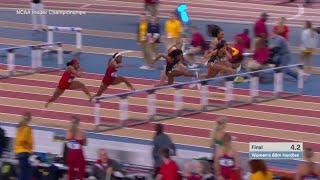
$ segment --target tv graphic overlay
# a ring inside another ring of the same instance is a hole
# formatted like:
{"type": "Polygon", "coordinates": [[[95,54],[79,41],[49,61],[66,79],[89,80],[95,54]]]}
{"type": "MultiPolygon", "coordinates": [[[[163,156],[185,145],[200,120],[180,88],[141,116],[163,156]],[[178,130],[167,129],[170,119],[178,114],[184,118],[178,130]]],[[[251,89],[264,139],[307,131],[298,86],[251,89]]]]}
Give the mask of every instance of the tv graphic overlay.
{"type": "Polygon", "coordinates": [[[250,142],[249,145],[249,159],[270,159],[277,160],[275,159],[284,160],[302,160],[303,158],[303,143],[301,142],[250,142]]]}

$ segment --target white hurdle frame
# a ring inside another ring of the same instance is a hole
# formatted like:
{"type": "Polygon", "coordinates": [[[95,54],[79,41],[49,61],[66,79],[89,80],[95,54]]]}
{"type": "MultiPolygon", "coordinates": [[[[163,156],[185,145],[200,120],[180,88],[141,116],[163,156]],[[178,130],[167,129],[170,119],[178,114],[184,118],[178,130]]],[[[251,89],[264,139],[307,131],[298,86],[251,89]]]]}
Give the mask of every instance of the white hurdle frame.
{"type": "Polygon", "coordinates": [[[82,31],[83,29],[79,27],[70,27],[54,26],[50,26],[48,27],[47,36],[47,42],[48,44],[52,44],[54,41],[54,32],[75,32],[76,38],[76,49],[79,51],[83,50],[82,49],[82,31]]]}
{"type": "Polygon", "coordinates": [[[8,48],[0,49],[0,51],[5,51],[7,54],[7,69],[8,73],[7,76],[11,76],[14,75],[16,70],[15,65],[16,60],[15,59],[15,51],[19,49],[23,49],[26,48],[31,49],[31,72],[36,72],[37,70],[38,69],[42,67],[42,48],[47,47],[51,47],[56,46],[57,56],[57,61],[58,67],[62,67],[63,65],[63,47],[62,43],[58,42],[57,43],[47,44],[32,45],[24,46],[12,47],[8,48]]]}
{"type": "Polygon", "coordinates": [[[210,105],[208,102],[209,87],[208,82],[214,80],[225,80],[225,105],[220,105],[224,108],[235,107],[240,105],[253,103],[258,101],[256,100],[259,96],[259,73],[264,72],[275,71],[274,76],[274,83],[273,96],[269,97],[263,100],[271,100],[276,98],[280,98],[297,95],[301,94],[303,87],[303,77],[302,64],[296,64],[292,65],[266,69],[256,71],[225,76],[208,79],[192,81],[192,82],[179,83],[171,85],[164,86],[147,89],[144,89],[102,97],[95,98],[95,107],[94,111],[96,127],[101,125],[102,127],[100,114],[101,108],[100,104],[103,100],[115,98],[120,98],[119,106],[120,120],[120,124],[110,128],[113,129],[118,128],[126,126],[126,122],[129,118],[128,113],[128,97],[136,94],[147,93],[148,103],[147,109],[148,119],[142,122],[154,121],[158,120],[154,118],[157,114],[156,97],[156,91],[174,88],[174,109],[175,111],[173,115],[163,119],[168,119],[180,116],[183,116],[182,112],[184,103],[183,99],[182,90],[183,86],[186,86],[190,84],[201,84],[200,93],[200,111],[194,112],[197,113],[207,111],[210,105]],[[237,76],[244,76],[246,75],[250,75],[249,93],[250,99],[248,102],[237,102],[234,97],[234,87],[233,78],[237,76]],[[297,89],[298,89],[297,93],[288,91],[289,95],[282,95],[281,97],[281,92],[283,92],[283,69],[288,68],[295,68],[296,66],[299,69],[298,74],[297,89]]]}

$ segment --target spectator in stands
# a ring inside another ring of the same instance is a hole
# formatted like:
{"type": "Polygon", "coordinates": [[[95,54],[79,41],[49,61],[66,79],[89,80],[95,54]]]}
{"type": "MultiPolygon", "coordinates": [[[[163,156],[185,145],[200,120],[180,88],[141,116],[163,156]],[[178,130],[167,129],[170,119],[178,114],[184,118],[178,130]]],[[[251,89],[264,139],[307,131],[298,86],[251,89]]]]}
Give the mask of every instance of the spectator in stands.
{"type": "Polygon", "coordinates": [[[249,166],[251,170],[250,180],[272,180],[273,178],[272,172],[268,171],[265,161],[263,160],[255,159],[257,160],[250,160],[249,162],[249,166]]]}
{"type": "Polygon", "coordinates": [[[229,55],[229,61],[232,65],[232,68],[236,69],[242,67],[239,67],[241,64],[243,60],[243,54],[245,50],[245,46],[244,45],[241,37],[239,36],[237,37],[236,37],[234,42],[233,45],[228,45],[227,51],[229,55]]]}
{"type": "Polygon", "coordinates": [[[107,176],[109,179],[110,179],[115,171],[121,171],[121,167],[120,167],[119,163],[114,160],[109,158],[106,150],[104,149],[99,149],[98,152],[98,159],[92,168],[91,177],[95,177],[98,180],[105,180],[107,176]]]}
{"type": "Polygon", "coordinates": [[[151,58],[150,53],[148,50],[148,43],[147,39],[148,27],[148,21],[145,14],[142,14],[140,17],[140,21],[137,30],[137,41],[141,48],[143,53],[143,58],[146,64],[140,67],[141,69],[145,69],[145,67],[147,67],[152,63],[152,59],[151,58]]]}
{"type": "Polygon", "coordinates": [[[161,165],[159,173],[156,177],[156,180],[178,180],[180,179],[179,172],[178,174],[179,169],[175,161],[173,161],[170,157],[170,150],[169,148],[166,148],[162,149],[162,161],[163,161],[161,165]]]}
{"type": "Polygon", "coordinates": [[[201,166],[200,168],[201,164],[196,160],[191,160],[193,161],[186,162],[185,165],[185,169],[183,175],[183,179],[188,180],[202,180],[202,176],[198,173],[201,171],[201,166]]]}
{"type": "Polygon", "coordinates": [[[161,151],[162,149],[167,148],[169,149],[170,153],[170,155],[175,155],[176,153],[176,149],[174,144],[171,139],[168,135],[164,133],[164,129],[162,124],[156,124],[155,127],[156,134],[155,135],[153,138],[153,147],[152,154],[154,162],[155,174],[155,176],[159,172],[161,164],[162,164],[161,151]]]}
{"type": "Polygon", "coordinates": [[[289,28],[286,24],[285,26],[286,19],[285,17],[281,17],[279,21],[278,25],[274,26],[273,28],[273,32],[277,31],[279,34],[279,35],[283,37],[287,40],[289,40],[289,28]]]}
{"type": "Polygon", "coordinates": [[[251,40],[249,36],[249,29],[244,29],[242,33],[241,34],[237,34],[235,37],[235,42],[237,42],[241,43],[241,44],[244,48],[246,50],[250,50],[251,46],[251,40]]]}
{"type": "Polygon", "coordinates": [[[210,43],[210,49],[214,50],[215,49],[216,49],[217,44],[223,40],[224,40],[224,34],[223,30],[218,30],[216,38],[215,36],[210,43]]]}
{"type": "Polygon", "coordinates": [[[295,180],[304,180],[311,179],[313,180],[320,179],[320,166],[313,162],[314,153],[312,149],[311,148],[307,148],[304,150],[304,154],[305,162],[304,162],[298,166],[295,180]]]}
{"type": "Polygon", "coordinates": [[[0,126],[0,159],[2,156],[3,152],[5,149],[7,145],[7,141],[6,134],[4,130],[4,128],[3,130],[0,126]]]}
{"type": "Polygon", "coordinates": [[[46,20],[45,13],[44,13],[40,11],[44,11],[44,7],[42,1],[43,0],[31,0],[31,7],[32,11],[36,11],[36,12],[31,14],[32,18],[33,30],[39,30],[39,26],[37,18],[38,19],[39,17],[39,21],[41,21],[40,29],[45,30],[46,28],[46,20]]]}
{"type": "Polygon", "coordinates": [[[301,46],[302,49],[301,56],[302,63],[304,64],[304,69],[306,73],[309,73],[311,70],[312,64],[311,59],[313,51],[317,48],[317,45],[319,40],[319,36],[316,31],[312,28],[312,24],[310,21],[306,21],[305,24],[304,30],[302,31],[301,38],[302,43],[301,46]]]}
{"type": "Polygon", "coordinates": [[[239,166],[240,168],[240,163],[237,151],[233,148],[232,143],[232,138],[230,134],[226,133],[223,137],[222,142],[222,147],[217,149],[215,157],[214,164],[215,174],[218,179],[240,179],[240,171],[239,166]]]}
{"type": "Polygon", "coordinates": [[[159,4],[160,4],[159,0],[145,0],[145,11],[149,12],[151,16],[153,16],[157,17],[158,13],[159,4]]]}
{"type": "Polygon", "coordinates": [[[202,178],[202,180],[215,180],[214,176],[212,172],[211,167],[209,162],[205,160],[200,160],[199,163],[199,167],[198,172],[202,178]]]}
{"type": "MultiPolygon", "coordinates": [[[[191,41],[191,46],[186,52],[186,57],[187,61],[193,62],[194,60],[194,55],[203,55],[204,53],[207,49],[206,43],[204,38],[202,34],[198,31],[197,27],[194,26],[190,29],[192,30],[191,41]]],[[[193,68],[196,66],[192,66],[189,68],[193,68]]]]}
{"type": "MultiPolygon", "coordinates": [[[[275,29],[274,33],[274,37],[272,38],[273,44],[272,51],[274,52],[273,61],[277,66],[286,66],[290,64],[291,60],[291,56],[290,49],[288,43],[285,38],[281,36],[279,31],[275,29]]],[[[297,79],[298,76],[296,72],[289,68],[284,68],[284,73],[290,76],[295,79],[297,79]]]]}
{"type": "Polygon", "coordinates": [[[32,176],[32,168],[29,162],[29,158],[31,154],[32,152],[33,154],[33,137],[32,128],[28,125],[31,121],[32,117],[30,112],[26,112],[25,114],[24,112],[23,118],[20,122],[17,128],[16,134],[15,147],[15,152],[17,156],[19,163],[19,167],[20,171],[18,175],[18,179],[21,180],[31,180],[32,176]]]}
{"type": "MultiPolygon", "coordinates": [[[[151,59],[153,59],[159,55],[158,50],[159,50],[160,38],[160,25],[157,18],[157,17],[152,16],[151,19],[150,23],[148,25],[148,35],[147,33],[148,41],[148,51],[151,59]]],[[[149,64],[141,68],[144,69],[151,69],[151,67],[153,64],[153,62],[147,62],[151,64],[149,64]]]]}
{"type": "Polygon", "coordinates": [[[181,23],[177,17],[177,14],[174,12],[172,12],[169,19],[165,22],[165,26],[166,38],[166,48],[168,49],[172,46],[176,44],[180,39],[182,34],[183,28],[181,23]]]}
{"type": "Polygon", "coordinates": [[[70,129],[66,131],[66,138],[67,154],[67,158],[68,174],[68,178],[69,180],[80,179],[80,180],[84,179],[85,173],[85,168],[86,164],[83,151],[83,146],[86,145],[86,136],[84,132],[79,128],[80,123],[80,119],[76,116],[72,116],[72,120],[70,129]]]}
{"type": "Polygon", "coordinates": [[[267,65],[269,59],[270,51],[265,42],[266,41],[262,39],[258,39],[260,40],[256,41],[255,50],[254,50],[252,59],[249,59],[247,62],[246,66],[247,70],[251,71],[260,69],[267,65]]]}
{"type": "Polygon", "coordinates": [[[257,20],[254,26],[254,31],[255,41],[256,41],[261,38],[267,41],[268,37],[268,31],[266,23],[268,18],[268,14],[266,13],[262,13],[260,17],[261,18],[257,20]]]}
{"type": "Polygon", "coordinates": [[[215,148],[220,147],[223,145],[222,142],[222,140],[225,134],[226,134],[225,130],[226,126],[226,118],[224,117],[219,117],[216,122],[212,130],[211,141],[211,147],[215,148]]]}

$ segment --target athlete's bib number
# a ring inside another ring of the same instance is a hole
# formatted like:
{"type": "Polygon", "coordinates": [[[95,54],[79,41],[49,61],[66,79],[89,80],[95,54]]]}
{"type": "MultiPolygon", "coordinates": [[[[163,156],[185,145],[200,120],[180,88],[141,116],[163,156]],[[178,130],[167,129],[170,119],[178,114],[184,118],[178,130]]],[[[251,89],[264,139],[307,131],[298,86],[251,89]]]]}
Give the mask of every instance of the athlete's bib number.
{"type": "Polygon", "coordinates": [[[80,145],[77,141],[70,141],[67,143],[67,147],[70,149],[71,149],[75,150],[80,149],[81,146],[80,145]]]}
{"type": "Polygon", "coordinates": [[[69,80],[68,78],[68,83],[70,83],[74,80],[71,78],[69,80]]]}
{"type": "Polygon", "coordinates": [[[117,74],[118,73],[114,72],[110,75],[113,77],[117,77],[117,74]]]}
{"type": "Polygon", "coordinates": [[[219,162],[220,165],[226,167],[233,167],[234,165],[234,161],[231,159],[220,159],[219,162]]]}

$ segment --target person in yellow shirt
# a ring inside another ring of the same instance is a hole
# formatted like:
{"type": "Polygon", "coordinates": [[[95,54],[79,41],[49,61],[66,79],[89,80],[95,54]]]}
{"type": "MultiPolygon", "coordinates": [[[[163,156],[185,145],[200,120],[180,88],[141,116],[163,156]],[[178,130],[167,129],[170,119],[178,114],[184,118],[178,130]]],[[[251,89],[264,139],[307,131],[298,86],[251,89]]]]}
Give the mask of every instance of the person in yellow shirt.
{"type": "Polygon", "coordinates": [[[17,127],[15,145],[15,152],[17,156],[19,162],[20,172],[18,176],[18,180],[31,180],[32,176],[31,170],[32,168],[29,162],[29,157],[33,151],[33,139],[32,130],[30,126],[29,125],[30,122],[32,117],[30,112],[26,112],[23,116],[23,118],[17,127]]]}
{"type": "Polygon", "coordinates": [[[143,56],[145,63],[144,65],[139,68],[141,69],[147,69],[152,63],[152,61],[150,53],[148,46],[147,36],[148,30],[148,22],[147,18],[145,14],[142,14],[140,18],[140,21],[138,26],[137,37],[137,41],[141,48],[143,53],[143,56]]]}
{"type": "Polygon", "coordinates": [[[250,168],[252,173],[249,179],[252,180],[272,180],[273,178],[272,172],[268,171],[265,161],[263,160],[255,159],[257,160],[250,160],[249,163],[250,168]]]}
{"type": "Polygon", "coordinates": [[[180,41],[181,36],[183,28],[181,23],[177,17],[176,13],[173,12],[170,16],[170,17],[165,23],[165,30],[167,39],[166,43],[167,49],[168,49],[174,45],[178,42],[180,41]]]}

